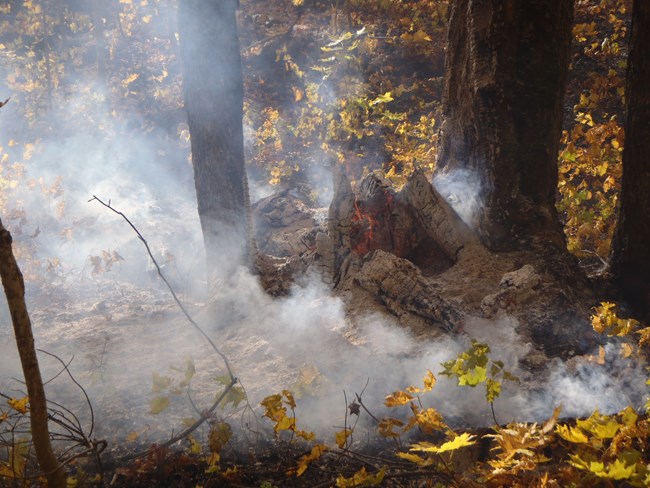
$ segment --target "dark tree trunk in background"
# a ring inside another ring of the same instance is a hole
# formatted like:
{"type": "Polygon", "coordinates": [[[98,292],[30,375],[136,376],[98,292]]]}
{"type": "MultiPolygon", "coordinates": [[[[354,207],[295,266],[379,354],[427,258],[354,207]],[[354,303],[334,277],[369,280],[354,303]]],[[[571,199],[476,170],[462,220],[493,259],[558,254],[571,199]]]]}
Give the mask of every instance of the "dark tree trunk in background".
{"type": "Polygon", "coordinates": [[[569,60],[573,11],[573,0],[456,0],[451,6],[446,63],[446,78],[443,99],[445,120],[442,127],[442,142],[438,160],[438,176],[466,178],[480,181],[475,227],[483,243],[492,249],[511,249],[519,247],[530,237],[564,246],[564,238],[555,208],[555,196],[557,189],[557,158],[562,118],[562,105],[569,60]]]}
{"type": "Polygon", "coordinates": [[[236,20],[237,0],[180,0],[178,10],[182,65],[184,81],[184,95],[189,127],[199,213],[205,244],[209,278],[212,284],[216,274],[220,278],[228,276],[246,253],[246,222],[245,215],[243,129],[242,125],[243,107],[243,81],[236,20]]]}
{"type": "Polygon", "coordinates": [[[611,267],[623,290],[636,312],[646,319],[650,318],[650,2],[646,0],[636,0],[633,7],[626,91],[627,116],[626,125],[626,139],[623,157],[623,175],[620,214],[614,240],[611,267]]]}

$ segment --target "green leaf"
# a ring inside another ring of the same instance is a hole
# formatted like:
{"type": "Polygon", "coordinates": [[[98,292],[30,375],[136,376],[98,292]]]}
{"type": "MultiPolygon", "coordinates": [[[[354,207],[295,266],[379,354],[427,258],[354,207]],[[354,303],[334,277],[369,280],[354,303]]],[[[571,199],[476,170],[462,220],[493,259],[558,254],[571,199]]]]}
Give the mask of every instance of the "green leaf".
{"type": "Polygon", "coordinates": [[[478,366],[458,376],[458,386],[467,386],[474,387],[483,382],[487,380],[487,371],[485,367],[478,366]]]}

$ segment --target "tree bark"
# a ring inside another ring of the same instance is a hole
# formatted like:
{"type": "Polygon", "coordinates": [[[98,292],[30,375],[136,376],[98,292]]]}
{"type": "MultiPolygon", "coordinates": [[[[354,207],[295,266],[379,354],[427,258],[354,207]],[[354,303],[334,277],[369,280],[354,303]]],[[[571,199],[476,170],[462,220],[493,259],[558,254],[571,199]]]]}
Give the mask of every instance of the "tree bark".
{"type": "Polygon", "coordinates": [[[614,238],[611,268],[633,309],[644,318],[650,319],[650,158],[650,89],[650,3],[646,0],[636,0],[633,6],[631,31],[626,88],[626,140],[623,155],[623,176],[619,220],[614,238]]]}
{"type": "Polygon", "coordinates": [[[562,118],[562,103],[569,60],[573,6],[573,0],[456,0],[451,6],[446,60],[446,78],[443,96],[444,121],[438,163],[438,176],[453,176],[480,182],[468,191],[479,196],[474,226],[482,242],[493,250],[516,249],[531,237],[553,242],[560,247],[564,245],[564,239],[555,208],[555,197],[557,189],[557,157],[562,118]]]}
{"type": "Polygon", "coordinates": [[[214,284],[215,273],[219,278],[227,277],[246,255],[247,246],[244,177],[245,179],[242,118],[243,114],[243,80],[236,19],[237,0],[180,0],[178,10],[181,54],[184,83],[184,95],[191,140],[191,148],[199,213],[205,244],[209,281],[214,284]]]}
{"type": "Polygon", "coordinates": [[[29,398],[31,431],[34,446],[39,465],[47,479],[49,488],[66,488],[66,475],[64,470],[60,467],[52,449],[49,432],[46,399],[35,348],[30,319],[24,299],[25,289],[22,275],[12,251],[12,237],[0,222],[0,273],[13,324],[15,336],[29,398]]]}

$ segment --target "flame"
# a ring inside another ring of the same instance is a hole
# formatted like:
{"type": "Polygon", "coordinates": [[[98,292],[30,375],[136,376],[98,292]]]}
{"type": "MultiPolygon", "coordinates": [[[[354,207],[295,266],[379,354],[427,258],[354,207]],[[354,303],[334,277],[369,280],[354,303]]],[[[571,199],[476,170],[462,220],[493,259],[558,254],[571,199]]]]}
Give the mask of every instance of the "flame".
{"type": "Polygon", "coordinates": [[[353,251],[362,256],[375,249],[376,247],[373,242],[374,237],[378,222],[370,213],[363,212],[356,200],[354,203],[354,214],[351,220],[353,230],[352,235],[352,240],[357,242],[353,246],[353,251]]]}

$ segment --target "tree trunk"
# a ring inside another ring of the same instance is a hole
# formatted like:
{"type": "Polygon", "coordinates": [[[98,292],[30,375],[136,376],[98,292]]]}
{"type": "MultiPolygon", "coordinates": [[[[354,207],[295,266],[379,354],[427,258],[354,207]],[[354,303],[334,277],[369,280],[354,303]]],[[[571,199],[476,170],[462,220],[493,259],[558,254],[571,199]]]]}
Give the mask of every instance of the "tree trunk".
{"type": "Polygon", "coordinates": [[[557,189],[557,157],[562,118],[562,104],[569,59],[573,10],[573,0],[456,0],[451,6],[446,63],[446,77],[443,99],[445,120],[442,126],[442,138],[436,179],[460,178],[466,186],[471,181],[479,182],[466,190],[463,199],[477,198],[472,224],[483,243],[493,250],[516,249],[534,238],[564,246],[564,239],[555,208],[555,197],[557,189]]]}
{"type": "Polygon", "coordinates": [[[15,336],[29,398],[31,433],[36,454],[40,468],[46,477],[50,488],[66,488],[66,475],[64,470],[60,467],[52,449],[49,432],[46,399],[36,353],[30,320],[24,298],[25,290],[23,278],[12,251],[12,237],[0,222],[0,273],[13,324],[15,336]]]}
{"type": "Polygon", "coordinates": [[[650,158],[650,89],[650,3],[646,0],[636,0],[633,7],[626,91],[627,116],[626,125],[626,139],[623,157],[623,177],[619,220],[614,239],[611,267],[633,309],[645,319],[650,319],[650,158]]]}
{"type": "Polygon", "coordinates": [[[209,280],[213,285],[215,276],[221,278],[229,276],[237,264],[241,263],[247,248],[245,208],[243,130],[243,81],[236,20],[237,0],[180,0],[178,13],[185,102],[191,139],[191,147],[199,214],[205,243],[209,280]]]}

